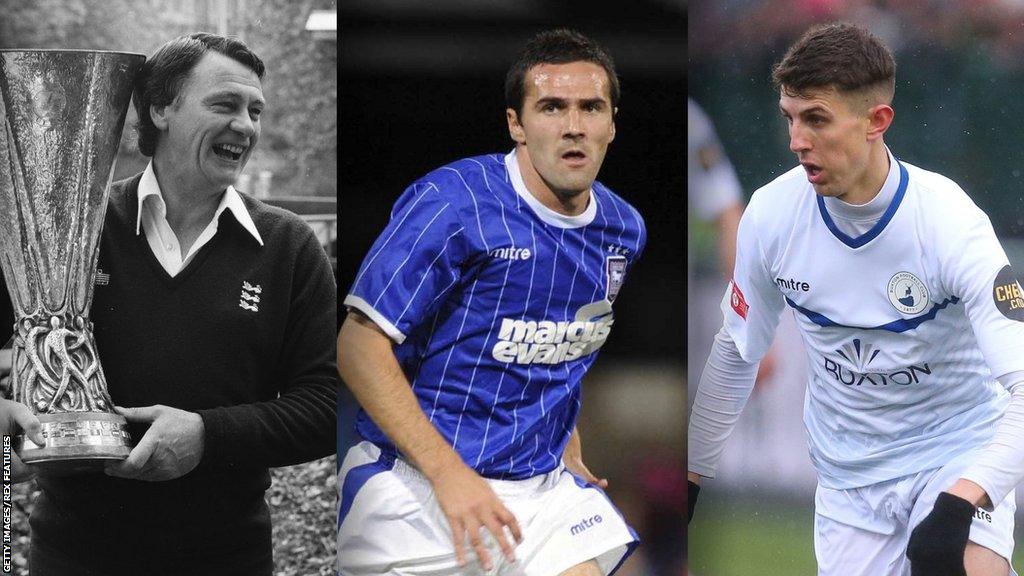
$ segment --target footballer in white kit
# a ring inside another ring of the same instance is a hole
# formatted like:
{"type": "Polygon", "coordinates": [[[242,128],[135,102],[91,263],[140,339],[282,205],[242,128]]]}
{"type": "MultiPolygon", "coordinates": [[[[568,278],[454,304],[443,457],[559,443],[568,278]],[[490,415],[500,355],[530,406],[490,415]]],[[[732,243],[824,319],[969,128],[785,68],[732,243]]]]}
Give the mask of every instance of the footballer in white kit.
{"type": "Polygon", "coordinates": [[[838,24],[812,29],[792,47],[772,74],[781,89],[780,107],[790,126],[790,145],[802,164],[755,192],[740,223],[736,268],[721,304],[725,322],[701,378],[690,421],[689,456],[692,507],[700,477],[712,478],[726,439],[749,394],[758,361],[767,350],[783,309],[792,309],[806,348],[809,375],[803,411],[811,458],[817,473],[815,544],[819,575],[991,575],[1012,573],[1014,487],[1024,476],[1024,296],[987,218],[954,181],[896,159],[881,140],[893,117],[894,64],[887,49],[862,28],[838,24]]]}

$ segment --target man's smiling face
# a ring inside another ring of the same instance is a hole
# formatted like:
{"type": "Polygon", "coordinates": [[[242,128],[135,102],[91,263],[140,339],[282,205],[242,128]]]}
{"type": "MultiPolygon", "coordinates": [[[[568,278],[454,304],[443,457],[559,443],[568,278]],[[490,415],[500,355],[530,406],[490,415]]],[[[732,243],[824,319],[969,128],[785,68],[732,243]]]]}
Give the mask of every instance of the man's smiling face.
{"type": "Polygon", "coordinates": [[[155,154],[156,158],[163,157],[176,173],[175,177],[188,183],[194,188],[220,192],[237,180],[260,136],[260,115],[265,105],[260,80],[253,70],[229,57],[215,52],[205,54],[182,84],[174,101],[168,106],[161,108],[154,107],[153,121],[161,131],[155,154]]]}

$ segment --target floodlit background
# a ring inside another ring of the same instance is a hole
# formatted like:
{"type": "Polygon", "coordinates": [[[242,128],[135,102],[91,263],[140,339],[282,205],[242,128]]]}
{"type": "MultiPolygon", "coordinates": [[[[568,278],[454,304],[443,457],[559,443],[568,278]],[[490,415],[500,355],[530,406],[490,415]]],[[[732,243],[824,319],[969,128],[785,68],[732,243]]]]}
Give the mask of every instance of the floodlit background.
{"type": "MultiPolygon", "coordinates": [[[[432,169],[466,156],[509,151],[513,145],[507,131],[503,90],[504,74],[522,44],[537,31],[558,26],[574,27],[604,44],[616,60],[623,90],[615,138],[598,178],[637,207],[646,220],[650,243],[616,301],[616,324],[595,366],[583,382],[584,398],[580,424],[585,459],[596,473],[610,478],[609,494],[645,541],[619,575],[680,575],[684,540],[683,445],[684,393],[683,151],[685,43],[683,0],[635,0],[625,7],[590,1],[466,0],[347,0],[339,4],[340,29],[341,129],[340,210],[342,236],[339,289],[346,293],[365,254],[386,223],[392,204],[407,185],[432,169]]],[[[352,399],[343,392],[339,445],[341,454],[354,442],[352,399]]]]}
{"type": "MultiPolygon", "coordinates": [[[[768,73],[794,40],[814,23],[841,20],[863,24],[890,46],[896,59],[895,120],[885,139],[897,159],[941,173],[957,181],[989,216],[1012,262],[1019,269],[1024,266],[1024,204],[1021,200],[1024,145],[1021,128],[1024,111],[1024,3],[1009,1],[792,0],[780,1],[726,0],[690,2],[688,17],[688,92],[708,113],[739,176],[745,196],[796,164],[768,73]]],[[[774,343],[775,371],[759,383],[726,449],[717,479],[704,484],[695,521],[689,528],[689,562],[692,573],[706,576],[815,574],[812,537],[814,474],[809,461],[801,418],[806,366],[795,326],[788,311],[774,343]]],[[[716,269],[713,225],[688,217],[688,246],[693,277],[688,284],[688,375],[690,403],[713,336],[722,323],[718,307],[726,283],[716,269]]],[[[1024,568],[1024,556],[1018,552],[1013,562],[1016,569],[1024,568]]],[[[1018,514],[1018,542],[1022,519],[1018,514]]]]}

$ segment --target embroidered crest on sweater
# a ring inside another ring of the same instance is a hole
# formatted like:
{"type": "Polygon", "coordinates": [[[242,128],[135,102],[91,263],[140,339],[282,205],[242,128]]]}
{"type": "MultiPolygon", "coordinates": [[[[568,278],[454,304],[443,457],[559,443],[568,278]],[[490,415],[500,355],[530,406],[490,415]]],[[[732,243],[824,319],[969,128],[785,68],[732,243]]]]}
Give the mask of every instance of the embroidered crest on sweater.
{"type": "Polygon", "coordinates": [[[258,311],[258,304],[260,300],[259,294],[263,291],[259,284],[253,285],[246,281],[243,282],[239,303],[241,308],[255,312],[258,311]]]}

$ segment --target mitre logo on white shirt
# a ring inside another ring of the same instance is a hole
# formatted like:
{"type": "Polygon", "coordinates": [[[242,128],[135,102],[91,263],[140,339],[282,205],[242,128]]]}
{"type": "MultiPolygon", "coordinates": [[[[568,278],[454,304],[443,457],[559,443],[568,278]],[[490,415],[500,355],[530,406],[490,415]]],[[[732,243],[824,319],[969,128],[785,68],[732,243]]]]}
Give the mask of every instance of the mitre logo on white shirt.
{"type": "Polygon", "coordinates": [[[492,355],[498,362],[524,364],[556,364],[576,359],[595,351],[603,345],[607,339],[614,321],[610,307],[605,300],[582,306],[577,312],[573,321],[555,320],[530,321],[519,318],[503,318],[498,331],[498,342],[492,347],[492,355]]]}

